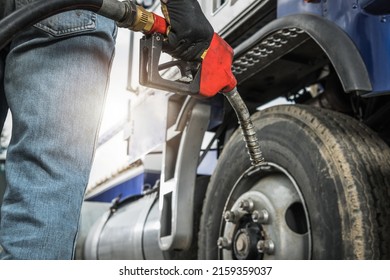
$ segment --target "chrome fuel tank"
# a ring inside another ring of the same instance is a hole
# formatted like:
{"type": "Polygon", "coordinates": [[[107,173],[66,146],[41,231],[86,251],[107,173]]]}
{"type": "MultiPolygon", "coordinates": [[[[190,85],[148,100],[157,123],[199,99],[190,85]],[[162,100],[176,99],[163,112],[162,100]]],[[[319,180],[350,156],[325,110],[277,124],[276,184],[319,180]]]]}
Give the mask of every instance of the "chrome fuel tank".
{"type": "Polygon", "coordinates": [[[158,238],[160,227],[157,193],[153,193],[131,201],[123,203],[115,210],[112,208],[101,216],[90,229],[83,246],[83,258],[87,259],[114,260],[123,260],[164,259],[164,253],[159,249],[158,238]]]}

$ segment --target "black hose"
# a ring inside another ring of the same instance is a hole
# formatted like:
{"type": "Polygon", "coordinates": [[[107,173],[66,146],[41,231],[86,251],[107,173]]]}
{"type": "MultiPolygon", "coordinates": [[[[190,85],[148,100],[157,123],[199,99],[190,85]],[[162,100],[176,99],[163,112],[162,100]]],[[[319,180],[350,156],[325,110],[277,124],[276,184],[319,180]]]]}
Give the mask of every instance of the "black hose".
{"type": "Polygon", "coordinates": [[[36,1],[26,5],[10,14],[2,20],[0,22],[0,50],[4,48],[10,41],[16,37],[19,32],[26,28],[35,24],[44,19],[56,14],[67,11],[79,9],[87,10],[101,14],[116,21],[121,21],[126,13],[126,8],[124,3],[117,0],[44,0],[42,1],[36,1]]]}

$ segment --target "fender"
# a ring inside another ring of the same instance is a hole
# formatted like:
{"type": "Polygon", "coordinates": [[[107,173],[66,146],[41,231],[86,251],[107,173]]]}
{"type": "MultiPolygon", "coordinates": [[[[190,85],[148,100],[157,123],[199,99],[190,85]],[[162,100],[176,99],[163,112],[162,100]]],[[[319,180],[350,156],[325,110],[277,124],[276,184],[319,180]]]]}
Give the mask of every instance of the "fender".
{"type": "MultiPolygon", "coordinates": [[[[282,36],[284,32],[294,30],[298,36],[293,37],[302,37],[302,40],[314,40],[322,49],[329,59],[338,75],[345,92],[356,92],[360,94],[366,93],[372,91],[372,87],[366,66],[358,50],[353,42],[342,29],[332,22],[319,16],[310,14],[297,14],[287,16],[274,20],[241,44],[235,50],[235,58],[234,65],[238,61],[242,61],[243,57],[251,50],[263,42],[271,40],[276,36],[282,36]]],[[[299,45],[299,38],[293,38],[294,42],[275,49],[274,53],[270,55],[273,59],[260,59],[256,65],[252,65],[258,69],[263,68],[291,50],[299,45]]]]}

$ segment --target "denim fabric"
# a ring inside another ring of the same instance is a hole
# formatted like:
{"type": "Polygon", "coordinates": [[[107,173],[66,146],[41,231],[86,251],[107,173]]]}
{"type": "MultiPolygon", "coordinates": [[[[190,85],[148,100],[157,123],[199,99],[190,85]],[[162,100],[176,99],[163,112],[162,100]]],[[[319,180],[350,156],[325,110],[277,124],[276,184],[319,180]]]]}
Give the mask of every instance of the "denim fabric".
{"type": "MultiPolygon", "coordinates": [[[[4,114],[5,99],[12,113],[13,128],[11,142],[8,149],[6,163],[7,188],[1,209],[0,232],[0,244],[3,249],[0,258],[5,259],[72,259],[82,202],[92,163],[106,92],[111,64],[113,57],[116,32],[116,27],[114,22],[90,12],[84,11],[70,11],[53,17],[23,31],[0,56],[0,83],[1,121],[4,114]]],[[[31,0],[12,0],[17,8],[31,0]]]]}

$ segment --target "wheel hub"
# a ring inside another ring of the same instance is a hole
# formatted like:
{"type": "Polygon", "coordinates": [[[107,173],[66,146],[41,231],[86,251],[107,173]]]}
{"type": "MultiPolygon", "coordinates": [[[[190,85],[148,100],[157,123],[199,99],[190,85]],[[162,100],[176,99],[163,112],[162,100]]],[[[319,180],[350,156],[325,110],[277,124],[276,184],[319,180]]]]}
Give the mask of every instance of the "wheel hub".
{"type": "Polygon", "coordinates": [[[242,176],[233,189],[225,208],[224,219],[221,225],[221,236],[218,242],[222,259],[306,259],[310,257],[310,229],[303,199],[298,188],[291,177],[287,176],[284,170],[278,167],[274,166],[265,172],[260,170],[248,172],[242,176]]]}

